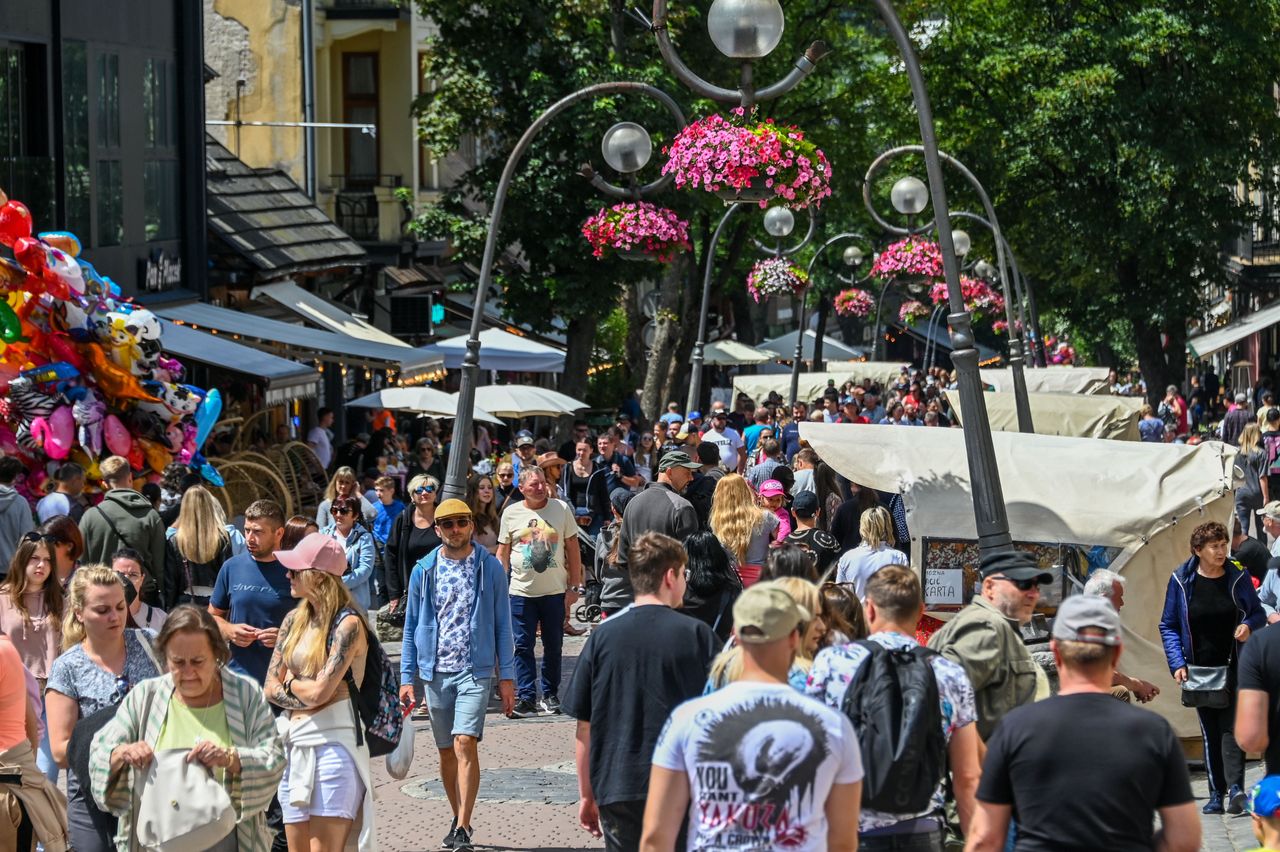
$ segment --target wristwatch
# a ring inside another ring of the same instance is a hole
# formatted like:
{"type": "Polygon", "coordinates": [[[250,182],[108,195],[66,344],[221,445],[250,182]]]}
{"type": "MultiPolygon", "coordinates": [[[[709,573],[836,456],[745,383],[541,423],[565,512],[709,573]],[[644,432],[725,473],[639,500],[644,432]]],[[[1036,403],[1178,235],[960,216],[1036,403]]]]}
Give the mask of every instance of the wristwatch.
{"type": "Polygon", "coordinates": [[[584,586],[580,585],[576,586],[570,587],[570,590],[576,594],[581,595],[585,594],[586,590],[584,586]]]}

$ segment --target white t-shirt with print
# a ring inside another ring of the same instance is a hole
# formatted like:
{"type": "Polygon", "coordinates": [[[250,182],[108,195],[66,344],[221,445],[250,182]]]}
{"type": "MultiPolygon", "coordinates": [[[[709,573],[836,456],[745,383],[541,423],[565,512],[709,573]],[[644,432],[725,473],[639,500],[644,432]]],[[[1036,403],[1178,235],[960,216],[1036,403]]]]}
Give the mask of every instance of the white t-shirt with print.
{"type": "Polygon", "coordinates": [[[722,434],[713,429],[708,429],[701,437],[701,442],[715,444],[719,451],[722,464],[731,471],[737,470],[739,462],[739,449],[745,447],[742,437],[733,427],[726,427],[722,434]]]}
{"type": "Polygon", "coordinates": [[[499,526],[499,544],[510,544],[510,571],[509,594],[524,597],[538,597],[561,594],[566,591],[568,578],[565,557],[566,540],[577,536],[579,529],[572,509],[564,501],[552,498],[540,509],[530,509],[523,500],[510,504],[502,514],[499,526]]]}
{"type": "Polygon", "coordinates": [[[656,745],[652,764],[688,775],[691,793],[687,850],[742,850],[785,849],[791,852],[825,852],[827,845],[826,801],[833,785],[856,783],[864,777],[858,742],[848,718],[786,685],[739,681],[709,695],[683,703],[673,711],[656,745]]]}

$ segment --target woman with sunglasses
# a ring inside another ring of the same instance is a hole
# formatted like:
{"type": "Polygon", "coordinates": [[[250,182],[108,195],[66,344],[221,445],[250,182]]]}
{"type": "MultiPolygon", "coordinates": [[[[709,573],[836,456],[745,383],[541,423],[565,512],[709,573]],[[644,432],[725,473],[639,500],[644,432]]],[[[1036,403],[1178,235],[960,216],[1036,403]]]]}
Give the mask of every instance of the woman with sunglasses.
{"type": "MultiPolygon", "coordinates": [[[[37,680],[43,692],[51,668],[61,650],[64,601],[62,584],[55,577],[56,540],[36,530],[24,535],[10,563],[6,582],[0,586],[0,632],[7,636],[17,650],[23,664],[37,680]]],[[[58,765],[53,759],[47,732],[39,744],[37,764],[48,780],[56,784],[59,773],[58,765]]]]}
{"type": "Polygon", "coordinates": [[[373,535],[356,522],[356,514],[359,510],[359,501],[352,497],[337,497],[332,502],[330,523],[321,530],[322,534],[334,539],[343,547],[349,568],[342,578],[343,582],[356,602],[367,612],[371,604],[371,589],[376,551],[373,535]]]}
{"type": "Polygon", "coordinates": [[[652,482],[658,465],[658,445],[652,433],[646,432],[641,435],[633,459],[637,474],[642,478],[644,483],[652,482]]]}
{"type": "Polygon", "coordinates": [[[514,467],[508,460],[499,464],[496,469],[496,490],[495,499],[497,507],[502,508],[514,493],[519,500],[519,492],[515,482],[514,467]]]}
{"type": "Polygon", "coordinates": [[[441,540],[435,530],[435,508],[441,483],[433,477],[420,474],[410,480],[408,489],[412,507],[400,513],[393,523],[384,548],[384,562],[386,573],[386,587],[391,601],[398,601],[407,593],[409,577],[414,565],[424,556],[441,545],[441,540]]]}
{"type": "MultiPolygon", "coordinates": [[[[62,629],[63,654],[51,665],[45,698],[52,755],[60,767],[69,766],[68,746],[77,722],[121,702],[133,685],[160,674],[142,631],[126,628],[128,613],[123,579],[113,571],[101,565],[81,566],[70,582],[62,629]]],[[[87,761],[84,767],[73,767],[67,778],[69,837],[76,852],[107,852],[114,849],[115,820],[98,809],[88,793],[87,761]]]]}
{"type": "Polygon", "coordinates": [[[316,523],[322,529],[332,522],[331,510],[334,497],[357,497],[361,503],[361,517],[370,529],[376,515],[376,507],[367,499],[359,494],[356,472],[350,467],[343,466],[335,471],[326,489],[324,497],[317,510],[316,523]]]}

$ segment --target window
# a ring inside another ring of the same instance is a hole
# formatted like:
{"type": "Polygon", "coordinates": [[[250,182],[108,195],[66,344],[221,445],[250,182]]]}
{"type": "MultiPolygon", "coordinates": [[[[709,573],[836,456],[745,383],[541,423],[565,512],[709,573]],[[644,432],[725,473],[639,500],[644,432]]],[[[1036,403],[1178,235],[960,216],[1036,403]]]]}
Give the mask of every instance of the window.
{"type": "Polygon", "coordinates": [[[123,192],[121,165],[119,160],[100,159],[96,162],[97,202],[97,237],[95,245],[100,246],[121,245],[124,237],[122,196],[123,192]]]}
{"type": "MultiPolygon", "coordinates": [[[[347,123],[378,124],[378,53],[345,53],[343,57],[343,121],[347,123]]],[[[377,183],[379,171],[377,139],[358,129],[345,129],[345,183],[347,187],[369,187],[377,183]]]]}
{"type": "Polygon", "coordinates": [[[63,110],[65,179],[66,228],[86,242],[90,239],[91,223],[91,189],[88,83],[88,71],[86,43],[78,40],[65,40],[63,44],[63,110]]]}
{"type": "Polygon", "coordinates": [[[115,54],[102,54],[97,57],[97,141],[99,148],[118,148],[120,144],[119,93],[119,57],[115,54]]]}
{"type": "Polygon", "coordinates": [[[177,194],[177,161],[172,159],[147,160],[144,166],[144,215],[145,237],[148,242],[176,238],[178,227],[177,194]]]}
{"type": "MultiPolygon", "coordinates": [[[[440,188],[439,161],[426,144],[419,141],[419,189],[434,190],[440,188]]],[[[427,73],[431,54],[421,51],[418,55],[418,95],[436,91],[436,80],[428,78],[427,73]]]]}
{"type": "Polygon", "coordinates": [[[173,61],[156,58],[150,58],[144,61],[143,76],[143,113],[145,125],[144,132],[146,149],[171,148],[176,145],[174,89],[175,74],[173,61]]]}
{"type": "Polygon", "coordinates": [[[53,161],[49,144],[49,114],[47,51],[44,45],[0,40],[0,184],[10,197],[20,200],[30,208],[38,230],[55,226],[53,161]]]}

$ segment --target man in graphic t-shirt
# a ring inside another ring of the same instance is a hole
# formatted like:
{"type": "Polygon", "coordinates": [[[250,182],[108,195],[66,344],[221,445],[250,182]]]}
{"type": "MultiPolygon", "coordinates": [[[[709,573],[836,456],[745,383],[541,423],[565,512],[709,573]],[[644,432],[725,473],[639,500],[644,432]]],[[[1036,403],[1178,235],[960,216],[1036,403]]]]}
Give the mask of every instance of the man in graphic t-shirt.
{"type": "Polygon", "coordinates": [[[641,847],[642,852],[671,852],[675,847],[680,822],[673,817],[689,808],[688,849],[745,850],[784,849],[796,852],[845,852],[856,849],[863,772],[858,742],[846,716],[798,693],[788,685],[787,674],[800,643],[800,626],[810,618],[776,582],[756,583],[741,594],[733,608],[735,631],[743,651],[741,677],[713,694],[683,703],[672,714],[655,745],[641,847]]]}
{"type": "Polygon", "coordinates": [[[275,552],[280,546],[285,520],[282,508],[272,500],[257,500],[245,510],[244,530],[247,552],[228,560],[222,565],[215,582],[208,609],[231,648],[230,668],[264,684],[280,624],[295,604],[284,569],[276,559],[275,552]]]}

